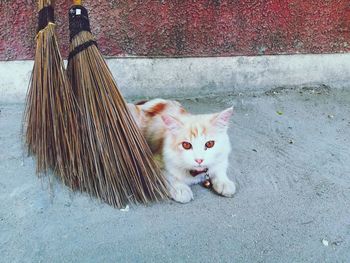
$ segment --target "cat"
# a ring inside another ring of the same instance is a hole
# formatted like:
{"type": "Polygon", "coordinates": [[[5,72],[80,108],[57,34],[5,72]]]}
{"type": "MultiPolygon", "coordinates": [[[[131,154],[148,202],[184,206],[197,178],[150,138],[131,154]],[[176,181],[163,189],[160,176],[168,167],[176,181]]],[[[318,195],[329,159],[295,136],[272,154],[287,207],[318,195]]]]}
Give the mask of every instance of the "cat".
{"type": "Polygon", "coordinates": [[[170,197],[174,200],[181,203],[187,203],[194,199],[190,186],[204,181],[207,173],[211,180],[213,189],[220,195],[228,197],[232,197],[236,190],[234,182],[227,177],[228,159],[231,148],[229,138],[227,134],[230,118],[233,112],[233,108],[231,107],[219,113],[209,114],[193,115],[187,112],[179,102],[171,100],[155,99],[135,104],[128,104],[131,113],[146,139],[157,161],[163,170],[167,180],[170,197]]]}

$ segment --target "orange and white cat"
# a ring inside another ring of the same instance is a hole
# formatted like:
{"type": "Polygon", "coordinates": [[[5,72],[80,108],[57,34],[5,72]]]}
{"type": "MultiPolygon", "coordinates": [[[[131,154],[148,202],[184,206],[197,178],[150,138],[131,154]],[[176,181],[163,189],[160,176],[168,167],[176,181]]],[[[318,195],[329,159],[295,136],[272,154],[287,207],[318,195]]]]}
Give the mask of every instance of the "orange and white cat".
{"type": "Polygon", "coordinates": [[[188,113],[178,102],[169,100],[158,99],[154,99],[137,105],[128,104],[130,110],[147,140],[156,159],[159,161],[162,168],[168,181],[168,188],[172,199],[178,202],[187,203],[193,199],[193,194],[189,186],[195,184],[202,182],[207,174],[209,175],[214,189],[218,194],[228,197],[232,197],[236,190],[235,184],[227,177],[228,161],[229,154],[231,150],[229,138],[227,134],[227,130],[230,118],[233,112],[232,107],[218,113],[211,114],[193,115],[188,113]]]}

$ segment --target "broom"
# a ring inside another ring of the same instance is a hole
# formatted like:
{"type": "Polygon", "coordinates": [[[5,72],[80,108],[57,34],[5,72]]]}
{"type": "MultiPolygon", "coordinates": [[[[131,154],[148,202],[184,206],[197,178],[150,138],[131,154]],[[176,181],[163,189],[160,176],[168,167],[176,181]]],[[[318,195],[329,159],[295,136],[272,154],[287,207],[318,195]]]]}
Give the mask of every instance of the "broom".
{"type": "Polygon", "coordinates": [[[113,206],[122,207],[129,202],[145,204],[149,202],[167,198],[166,182],[154,160],[151,151],[128,109],[125,102],[107,65],[98,49],[90,28],[87,10],[81,5],[81,1],[75,1],[69,11],[70,44],[70,51],[67,70],[81,111],[81,115],[79,120],[82,134],[82,154],[83,162],[89,171],[85,175],[89,177],[90,184],[87,191],[97,196],[113,206]]]}
{"type": "Polygon", "coordinates": [[[54,11],[51,0],[39,0],[38,4],[39,10],[39,17],[38,30],[36,38],[36,46],[35,59],[25,105],[24,120],[25,140],[27,145],[29,154],[36,155],[37,174],[41,174],[45,173],[51,168],[60,177],[65,184],[74,189],[79,188],[79,179],[82,175],[82,164],[79,162],[80,158],[80,149],[77,128],[78,126],[76,102],[73,97],[73,92],[65,72],[63,61],[60,54],[57,41],[55,34],[54,11]]]}

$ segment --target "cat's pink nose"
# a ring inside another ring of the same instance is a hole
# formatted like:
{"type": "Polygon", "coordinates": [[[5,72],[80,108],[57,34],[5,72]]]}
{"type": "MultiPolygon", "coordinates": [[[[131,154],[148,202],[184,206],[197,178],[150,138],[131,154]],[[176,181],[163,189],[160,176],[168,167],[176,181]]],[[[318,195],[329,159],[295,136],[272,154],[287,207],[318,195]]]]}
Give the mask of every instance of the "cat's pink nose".
{"type": "Polygon", "coordinates": [[[200,164],[205,160],[201,159],[195,159],[195,161],[199,164],[200,164]]]}

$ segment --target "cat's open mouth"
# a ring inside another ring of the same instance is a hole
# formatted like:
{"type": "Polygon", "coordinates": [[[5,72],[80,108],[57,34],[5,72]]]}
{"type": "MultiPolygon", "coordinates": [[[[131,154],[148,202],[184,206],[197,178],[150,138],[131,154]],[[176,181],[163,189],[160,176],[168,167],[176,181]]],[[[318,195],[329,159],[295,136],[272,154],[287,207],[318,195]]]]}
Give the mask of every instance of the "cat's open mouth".
{"type": "Polygon", "coordinates": [[[198,167],[198,168],[190,170],[189,173],[190,171],[191,176],[195,177],[196,176],[200,174],[207,173],[208,169],[209,168],[202,168],[198,167]]]}

